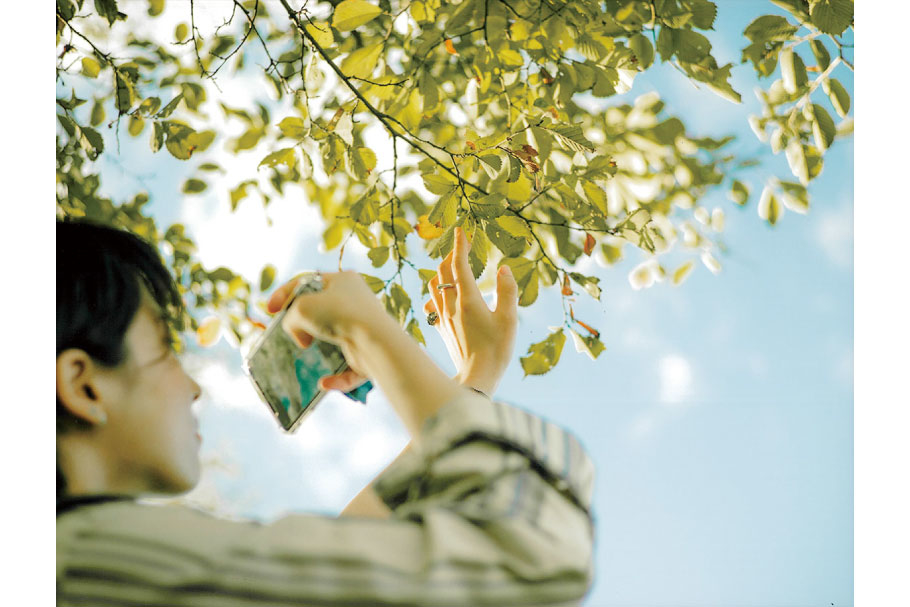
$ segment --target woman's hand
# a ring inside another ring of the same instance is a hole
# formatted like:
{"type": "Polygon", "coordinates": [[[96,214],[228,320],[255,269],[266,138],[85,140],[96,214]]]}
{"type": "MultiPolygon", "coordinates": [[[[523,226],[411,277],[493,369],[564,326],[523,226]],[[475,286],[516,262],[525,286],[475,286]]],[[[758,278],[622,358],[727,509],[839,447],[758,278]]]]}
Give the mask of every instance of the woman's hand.
{"type": "MultiPolygon", "coordinates": [[[[351,391],[366,382],[368,378],[358,370],[362,368],[356,353],[348,340],[351,331],[357,324],[388,322],[392,320],[363,279],[355,270],[335,273],[322,273],[324,289],[320,292],[300,295],[292,304],[282,323],[284,329],[302,348],[307,348],[315,338],[338,345],[341,349],[350,368],[339,374],[326,376],[320,379],[319,386],[322,390],[334,389],[343,392],[351,391]]],[[[273,314],[281,310],[297,285],[298,279],[294,278],[277,289],[268,300],[268,311],[273,314]]]]}
{"type": "Polygon", "coordinates": [[[497,296],[495,309],[491,312],[483,299],[472,272],[468,258],[469,244],[462,229],[456,227],[454,248],[438,267],[437,274],[429,283],[431,298],[423,307],[426,313],[436,312],[439,318],[434,325],[440,333],[458,372],[455,379],[464,385],[476,388],[492,396],[510,361],[517,331],[517,314],[518,286],[508,267],[501,266],[497,275],[497,296]],[[455,288],[437,289],[440,283],[454,284],[455,288]]]}

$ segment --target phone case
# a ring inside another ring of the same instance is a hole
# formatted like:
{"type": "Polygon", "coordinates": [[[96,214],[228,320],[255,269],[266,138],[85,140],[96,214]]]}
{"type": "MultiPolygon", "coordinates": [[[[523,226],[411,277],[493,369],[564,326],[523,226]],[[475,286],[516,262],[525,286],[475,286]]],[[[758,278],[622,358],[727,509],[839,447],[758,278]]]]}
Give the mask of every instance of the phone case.
{"type": "MultiPolygon", "coordinates": [[[[330,343],[316,339],[304,350],[281,328],[281,322],[288,310],[291,302],[300,294],[317,292],[322,289],[322,276],[317,272],[307,272],[300,276],[300,282],[290,298],[255,342],[249,352],[244,358],[243,367],[263,401],[267,404],[282,428],[289,433],[294,431],[327,393],[318,387],[318,381],[321,377],[340,373],[348,367],[340,348],[330,343]]],[[[372,388],[372,383],[366,383],[345,395],[365,404],[367,394],[372,388]]]]}

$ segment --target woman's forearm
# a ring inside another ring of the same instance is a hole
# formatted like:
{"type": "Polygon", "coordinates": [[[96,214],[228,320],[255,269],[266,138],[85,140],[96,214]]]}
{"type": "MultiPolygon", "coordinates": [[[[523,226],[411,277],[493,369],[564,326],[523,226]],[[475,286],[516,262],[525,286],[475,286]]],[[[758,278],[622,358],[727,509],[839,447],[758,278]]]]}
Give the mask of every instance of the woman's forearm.
{"type": "MultiPolygon", "coordinates": [[[[347,505],[341,513],[341,516],[356,516],[378,518],[389,518],[391,511],[376,493],[373,487],[374,479],[358,493],[347,505]]],[[[408,443],[398,456],[376,477],[376,479],[392,466],[406,453],[410,451],[412,443],[408,443]]]]}
{"type": "Polygon", "coordinates": [[[377,384],[403,422],[413,439],[419,439],[419,433],[426,420],[434,415],[442,406],[451,401],[465,388],[444,373],[412,337],[403,331],[391,316],[385,314],[382,318],[362,323],[352,329],[348,337],[349,347],[355,352],[358,365],[365,374],[377,384]]]}

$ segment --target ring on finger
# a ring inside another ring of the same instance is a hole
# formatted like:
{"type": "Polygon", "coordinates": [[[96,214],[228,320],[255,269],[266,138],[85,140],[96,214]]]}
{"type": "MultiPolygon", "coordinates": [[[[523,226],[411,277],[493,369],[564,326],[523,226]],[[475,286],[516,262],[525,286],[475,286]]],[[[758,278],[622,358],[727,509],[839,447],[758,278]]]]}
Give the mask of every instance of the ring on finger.
{"type": "Polygon", "coordinates": [[[436,286],[437,290],[443,290],[449,288],[453,288],[457,285],[450,283],[443,283],[445,284],[440,284],[436,286]]]}

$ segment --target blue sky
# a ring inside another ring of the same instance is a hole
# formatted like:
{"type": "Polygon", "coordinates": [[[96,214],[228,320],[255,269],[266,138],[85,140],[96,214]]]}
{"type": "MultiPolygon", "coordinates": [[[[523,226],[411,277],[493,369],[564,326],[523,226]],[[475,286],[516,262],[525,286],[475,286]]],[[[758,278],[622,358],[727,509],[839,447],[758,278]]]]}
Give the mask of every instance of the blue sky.
{"type": "MultiPolygon", "coordinates": [[[[789,176],[785,158],[764,153],[765,167],[748,176],[754,191],[748,207],[739,209],[718,190],[702,204],[725,210],[727,255],[717,255],[724,269],[715,277],[700,263],[680,288],[664,283],[633,291],[626,275],[646,257],[628,248],[625,261],[613,268],[591,267],[602,279],[602,302],[580,295],[575,314],[601,330],[607,350],[594,362],[567,344],[558,368],[545,376],[523,378],[518,356],[563,319],[558,290],[546,289],[532,309],[520,309],[521,327],[514,359],[496,395],[575,430],[596,462],[597,579],[586,605],[850,605],[853,593],[853,141],[841,140],[825,155],[825,170],[810,186],[813,207],[806,217],[788,211],[773,229],[756,216],[757,194],[768,175],[789,176]]],[[[406,444],[406,433],[378,392],[372,393],[367,408],[332,394],[296,434],[287,436],[278,428],[240,371],[240,354],[223,339],[215,348],[191,351],[186,360],[207,393],[200,405],[204,459],[211,462],[199,488],[185,497],[231,516],[269,519],[291,511],[336,512],[406,444]]],[[[119,158],[111,139],[101,165],[104,191],[117,198],[145,186],[152,196],[151,211],[161,225],[183,220],[207,264],[228,265],[254,279],[265,262],[277,265],[281,279],[298,269],[335,269],[338,251],[319,252],[321,228],[317,214],[295,191],[268,206],[275,227],[267,226],[259,202],[246,200],[235,215],[229,214],[222,187],[210,188],[206,196],[182,199],[180,185],[194,167],[163,154],[148,156],[147,134],[134,141],[124,134],[119,158]]],[[[736,150],[762,152],[745,119],[758,111],[752,67],[738,64],[742,30],[756,15],[781,12],[768,2],[722,2],[712,38],[719,63],[734,62],[733,86],[744,95],[740,106],[695,87],[673,68],[661,64],[636,79],[628,99],[655,89],[695,135],[737,134],[736,150]]],[[[345,266],[386,277],[391,271],[377,272],[353,240],[345,253],[345,266]]],[[[234,160],[229,185],[254,174],[258,158],[251,153],[234,160]]],[[[443,369],[455,374],[441,341],[424,323],[430,353],[443,369]]],[[[419,267],[435,267],[413,240],[411,250],[419,267]]],[[[852,72],[840,67],[834,74],[853,93],[852,72]]],[[[420,293],[419,281],[408,275],[409,293],[420,293]]],[[[221,80],[222,89],[242,85],[221,80]]]]}

